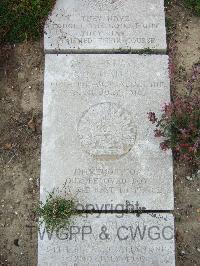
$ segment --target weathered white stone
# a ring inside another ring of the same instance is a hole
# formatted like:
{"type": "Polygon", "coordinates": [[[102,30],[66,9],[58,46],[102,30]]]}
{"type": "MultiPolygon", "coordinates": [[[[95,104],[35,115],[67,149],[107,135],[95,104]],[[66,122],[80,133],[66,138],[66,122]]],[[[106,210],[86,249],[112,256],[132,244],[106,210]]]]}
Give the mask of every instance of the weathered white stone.
{"type": "Polygon", "coordinates": [[[48,236],[42,229],[39,235],[38,252],[38,266],[86,266],[94,266],[98,265],[107,266],[150,266],[175,266],[174,229],[174,220],[171,214],[152,214],[143,214],[138,217],[134,214],[127,214],[122,216],[121,214],[94,214],[87,217],[78,217],[74,218],[73,223],[62,231],[48,236]]]}
{"type": "Polygon", "coordinates": [[[165,17],[164,12],[164,0],[76,0],[57,0],[55,7],[45,26],[45,36],[44,40],[45,50],[47,53],[60,52],[99,52],[104,51],[110,52],[114,50],[131,50],[135,51],[143,49],[151,49],[160,52],[165,52],[167,47],[166,42],[165,17]]]}
{"type": "Polygon", "coordinates": [[[172,158],[171,152],[164,152],[160,150],[159,145],[160,140],[156,139],[153,132],[154,126],[148,121],[147,112],[154,111],[159,114],[162,105],[170,100],[170,87],[168,75],[168,57],[157,55],[87,55],[81,54],[79,55],[46,55],[44,91],[43,134],[41,171],[41,199],[45,198],[46,192],[50,192],[55,188],[61,188],[65,185],[65,192],[75,197],[80,204],[89,209],[94,209],[112,210],[112,208],[120,210],[130,204],[136,205],[151,210],[173,210],[173,181],[172,158]]]}

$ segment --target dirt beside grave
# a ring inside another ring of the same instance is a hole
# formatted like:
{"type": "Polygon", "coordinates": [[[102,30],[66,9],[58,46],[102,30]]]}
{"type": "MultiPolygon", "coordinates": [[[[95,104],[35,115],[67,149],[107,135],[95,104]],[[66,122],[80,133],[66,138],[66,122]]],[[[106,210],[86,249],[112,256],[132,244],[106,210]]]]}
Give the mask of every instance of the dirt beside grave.
{"type": "MultiPolygon", "coordinates": [[[[190,82],[194,76],[195,67],[200,66],[200,35],[199,31],[200,27],[200,17],[193,16],[189,11],[184,8],[180,1],[171,1],[175,3],[166,10],[167,22],[169,29],[169,48],[171,76],[171,90],[172,94],[185,95],[190,91],[193,95],[198,94],[200,97],[200,75],[194,78],[194,82],[190,82]]],[[[200,265],[200,174],[196,175],[192,175],[193,169],[186,165],[176,164],[175,162],[174,167],[175,206],[174,216],[175,214],[176,237],[176,261],[178,266],[191,266],[200,265]]]]}
{"type": "Polygon", "coordinates": [[[25,43],[14,47],[8,47],[1,50],[0,61],[1,66],[0,71],[1,80],[0,85],[0,233],[0,265],[11,265],[15,266],[32,265],[36,265],[37,253],[37,231],[35,225],[34,209],[35,204],[38,200],[39,192],[40,153],[41,137],[42,105],[43,81],[43,73],[44,59],[42,47],[39,43],[25,43]]]}
{"type": "MultiPolygon", "coordinates": [[[[34,211],[35,205],[39,198],[40,147],[41,143],[42,101],[43,87],[43,79],[44,59],[42,41],[34,43],[27,42],[13,47],[4,47],[0,51],[0,166],[0,265],[27,266],[35,266],[37,261],[37,231],[35,221],[34,211]]],[[[200,177],[195,176],[191,177],[191,169],[184,165],[179,165],[175,163],[174,167],[175,171],[175,200],[176,208],[174,213],[176,223],[177,265],[200,265],[200,177]]],[[[187,80],[190,79],[193,72],[194,65],[200,63],[200,36],[199,32],[200,24],[200,18],[195,17],[190,13],[179,3],[167,9],[168,26],[170,27],[170,55],[172,59],[172,90],[182,94],[187,93],[187,80]]],[[[193,92],[200,92],[200,79],[197,78],[193,84],[193,92]]]]}

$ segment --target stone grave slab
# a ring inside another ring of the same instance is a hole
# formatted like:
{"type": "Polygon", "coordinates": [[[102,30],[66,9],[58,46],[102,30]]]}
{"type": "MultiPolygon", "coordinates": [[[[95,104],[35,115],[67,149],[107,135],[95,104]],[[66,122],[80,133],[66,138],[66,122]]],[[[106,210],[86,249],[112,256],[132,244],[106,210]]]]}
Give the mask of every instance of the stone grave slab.
{"type": "Polygon", "coordinates": [[[56,53],[54,52],[67,53],[73,52],[77,53],[86,52],[112,52],[115,50],[128,50],[137,51],[145,49],[151,49],[155,51],[165,53],[167,48],[166,41],[165,16],[164,11],[164,0],[75,0],[57,0],[53,11],[47,20],[45,28],[44,45],[46,53],[56,53]]]}
{"type": "Polygon", "coordinates": [[[73,218],[72,223],[67,227],[61,231],[47,234],[44,229],[41,229],[38,239],[38,266],[69,266],[73,265],[80,266],[94,266],[98,265],[107,266],[150,266],[148,265],[157,266],[175,266],[174,229],[174,220],[172,214],[151,214],[143,214],[138,217],[134,214],[96,214],[80,217],[73,218]]]}
{"type": "Polygon", "coordinates": [[[76,55],[46,55],[44,89],[43,124],[43,131],[41,173],[41,199],[45,198],[46,193],[51,191],[55,188],[64,188],[65,192],[77,199],[80,208],[103,210],[120,210],[132,204],[148,210],[173,210],[173,179],[172,156],[170,151],[164,152],[160,150],[159,145],[160,141],[154,137],[154,126],[148,121],[147,112],[154,111],[159,115],[162,104],[170,101],[170,84],[168,74],[168,57],[164,55],[109,55],[86,55],[82,54],[76,55]]]}

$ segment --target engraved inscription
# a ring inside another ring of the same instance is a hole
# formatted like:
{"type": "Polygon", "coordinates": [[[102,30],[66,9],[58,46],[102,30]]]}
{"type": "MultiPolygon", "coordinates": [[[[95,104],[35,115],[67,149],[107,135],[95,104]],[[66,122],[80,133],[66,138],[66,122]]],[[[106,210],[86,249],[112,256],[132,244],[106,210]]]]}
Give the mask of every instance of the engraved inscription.
{"type": "Polygon", "coordinates": [[[136,128],[132,120],[131,116],[129,112],[119,105],[114,103],[109,102],[105,102],[93,106],[89,109],[83,113],[78,125],[78,132],[80,139],[81,144],[84,150],[91,155],[96,159],[101,160],[115,160],[128,153],[132,148],[134,144],[136,136],[136,128]]]}
{"type": "Polygon", "coordinates": [[[54,10],[47,20],[45,27],[45,49],[56,50],[62,50],[66,52],[68,49],[73,50],[79,49],[92,51],[95,50],[107,50],[110,52],[113,50],[123,51],[146,49],[166,50],[166,37],[163,8],[161,3],[157,0],[145,1],[145,3],[138,0],[136,5],[135,0],[87,0],[65,1],[63,0],[56,3],[54,10]]]}

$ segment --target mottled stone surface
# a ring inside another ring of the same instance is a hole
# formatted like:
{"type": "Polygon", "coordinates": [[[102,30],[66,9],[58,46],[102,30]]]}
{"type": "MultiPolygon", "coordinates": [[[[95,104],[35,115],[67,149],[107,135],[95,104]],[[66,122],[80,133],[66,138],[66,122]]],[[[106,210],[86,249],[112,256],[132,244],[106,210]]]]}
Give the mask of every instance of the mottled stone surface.
{"type": "Polygon", "coordinates": [[[87,217],[75,217],[69,227],[60,232],[48,236],[42,229],[39,235],[38,266],[87,266],[114,266],[162,266],[175,266],[174,229],[174,222],[172,214],[152,214],[143,214],[138,217],[134,214],[127,214],[122,216],[119,214],[94,214],[87,217]]]}
{"type": "Polygon", "coordinates": [[[148,121],[147,112],[154,111],[159,114],[162,104],[170,100],[170,87],[168,75],[168,56],[162,55],[81,55],[46,55],[44,92],[43,132],[41,174],[41,199],[45,198],[46,192],[50,192],[55,188],[65,187],[62,191],[76,198],[78,202],[88,209],[104,210],[123,209],[130,204],[136,205],[149,210],[173,210],[173,173],[171,152],[164,152],[160,150],[159,145],[160,140],[156,139],[153,132],[154,126],[148,121]]]}
{"type": "Polygon", "coordinates": [[[57,0],[53,11],[46,23],[44,44],[46,53],[63,52],[95,52],[111,52],[114,50],[130,50],[137,51],[143,49],[151,49],[158,52],[165,52],[167,47],[166,42],[165,17],[164,12],[164,0],[76,0],[57,0]]]}

